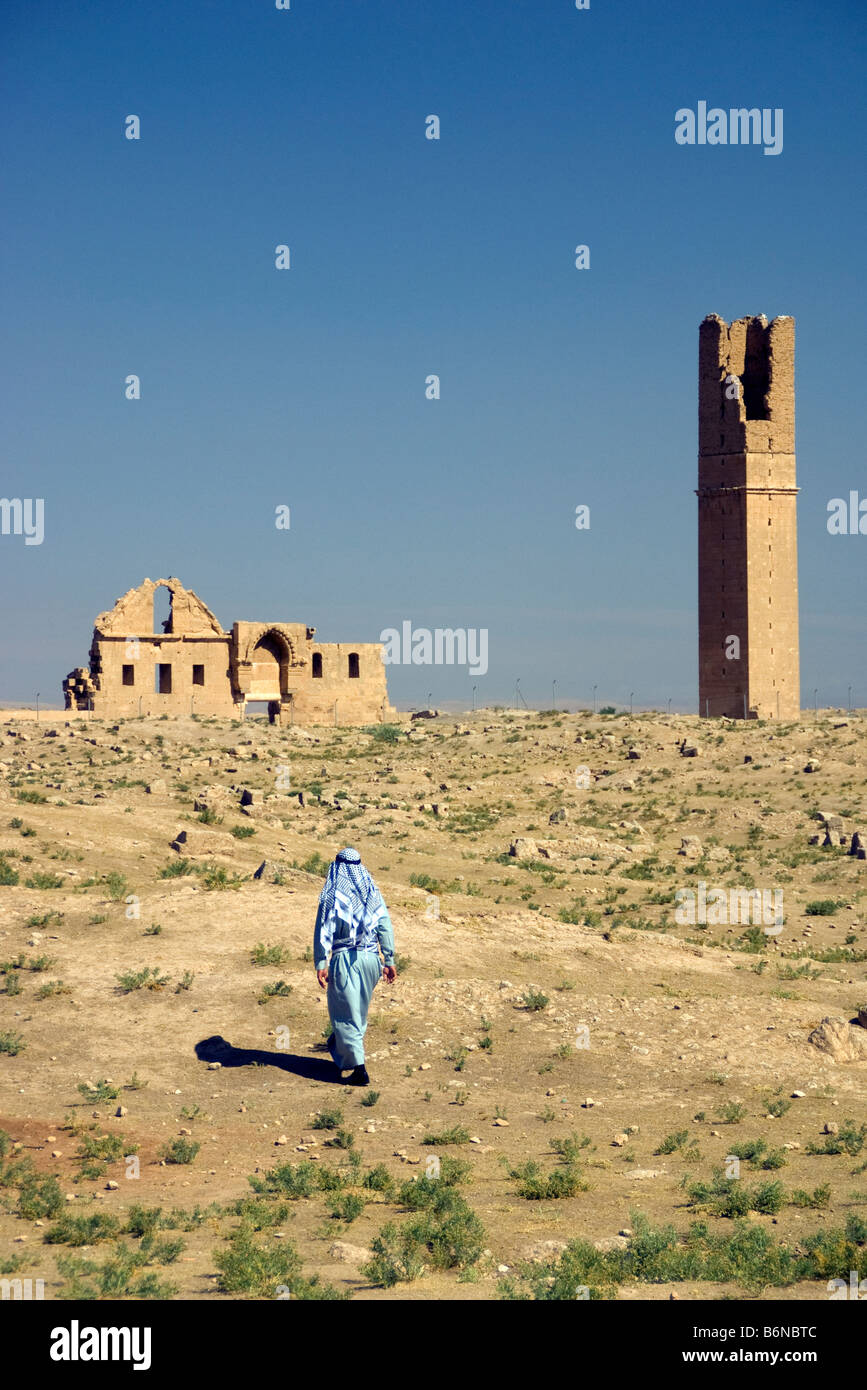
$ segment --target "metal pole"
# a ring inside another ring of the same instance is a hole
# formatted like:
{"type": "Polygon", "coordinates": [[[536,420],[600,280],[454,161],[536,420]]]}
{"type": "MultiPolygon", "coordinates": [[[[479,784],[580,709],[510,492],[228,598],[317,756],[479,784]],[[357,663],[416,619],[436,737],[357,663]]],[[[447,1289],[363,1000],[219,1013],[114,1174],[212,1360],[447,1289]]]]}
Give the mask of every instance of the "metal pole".
{"type": "Polygon", "coordinates": [[[848,688],[847,701],[847,706],[849,714],[851,715],[852,709],[852,689],[851,684],[848,688]]]}
{"type": "Polygon", "coordinates": [[[596,694],[598,686],[596,685],[593,686],[594,704],[594,716],[597,711],[597,698],[596,694]]]}
{"type": "Polygon", "coordinates": [[[475,700],[477,687],[474,685],[472,688],[472,711],[475,712],[475,700]]]}
{"type": "Polygon", "coordinates": [[[556,710],[556,696],[555,698],[556,678],[552,683],[552,709],[556,710]]]}
{"type": "Polygon", "coordinates": [[[36,722],[39,723],[39,702],[40,694],[41,693],[37,692],[36,697],[36,722]]]}
{"type": "Polygon", "coordinates": [[[709,718],[709,699],[706,698],[706,718],[709,718]]]}
{"type": "Polygon", "coordinates": [[[634,692],[630,691],[630,717],[633,713],[633,700],[634,692]]]}
{"type": "Polygon", "coordinates": [[[814,687],[814,714],[817,719],[818,712],[818,689],[814,687]]]}
{"type": "Polygon", "coordinates": [[[670,697],[668,700],[668,714],[670,717],[671,709],[671,705],[672,701],[670,697]]]}
{"type": "Polygon", "coordinates": [[[743,699],[744,719],[747,720],[747,695],[745,690],[743,694],[743,699]]]}

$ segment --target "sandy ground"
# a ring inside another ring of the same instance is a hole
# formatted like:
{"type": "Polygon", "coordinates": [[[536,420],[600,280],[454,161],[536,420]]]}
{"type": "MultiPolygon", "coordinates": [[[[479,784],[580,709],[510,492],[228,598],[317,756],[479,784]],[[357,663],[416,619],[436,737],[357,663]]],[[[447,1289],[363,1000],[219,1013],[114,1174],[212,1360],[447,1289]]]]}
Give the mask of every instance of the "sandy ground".
{"type": "MultiPolygon", "coordinates": [[[[431,1152],[469,1158],[473,1180],[460,1190],[485,1224],[487,1250],[471,1283],[449,1270],[383,1289],[333,1252],[335,1240],[364,1248],[401,1208],[378,1197],[350,1225],[333,1219],[322,1194],[291,1203],[287,1221],[258,1235],[263,1243],[292,1240],[309,1274],[363,1299],[490,1299],[537,1242],[615,1238],[640,1213],[683,1230],[697,1217],[681,1180],[709,1180],[735,1143],[762,1138],[788,1163],[771,1174],[742,1168],[745,1182],[779,1178],[788,1193],[830,1185],[826,1205],[749,1217],[788,1244],[867,1212],[866,1154],[809,1155],[827,1125],[864,1122],[867,1062],[835,1062],[808,1039],[825,1016],[851,1019],[865,1002],[867,862],[822,843],[818,813],[842,815],[844,835],[866,824],[864,723],[828,711],[797,726],[721,725],[687,717],[554,715],[489,710],[402,725],[391,744],[362,731],[275,729],[260,721],[132,720],[113,724],[51,712],[0,721],[0,850],[13,883],[0,887],[0,952],[13,992],[0,993],[0,1033],[21,1038],[21,1050],[0,1055],[1,1127],[41,1173],[57,1174],[68,1211],[126,1213],[131,1205],[222,1208],[188,1232],[178,1261],[160,1271],[184,1298],[222,1299],[214,1257],[239,1222],[225,1207],[250,1192],[247,1177],[288,1161],[345,1162],[311,1123],[318,1111],[338,1106],[366,1166],[383,1163],[400,1182],[421,1172],[431,1152]],[[395,926],[400,978],[376,989],[367,1039],[375,1106],[362,1106],[364,1091],[342,1087],[321,1045],[328,1018],[309,952],[325,864],[343,844],[356,845],[384,893],[395,926]],[[742,923],[677,923],[673,893],[698,886],[783,891],[785,925],[773,936],[742,923]],[[589,1189],[562,1200],[525,1201],[508,1170],[533,1158],[545,1172],[557,1165],[550,1140],[576,1133],[591,1139],[580,1158],[589,1189]],[[122,1156],[97,1179],[81,1177],[81,1131],[138,1145],[139,1177],[127,1179],[122,1156]],[[164,1164],[160,1151],[185,1131],[202,1146],[191,1164],[164,1164]],[[168,979],[162,988],[121,991],[117,976],[151,967],[168,979]],[[456,1125],[475,1140],[433,1150],[421,1140],[456,1125]],[[89,1102],[77,1088],[107,1078],[120,1090],[113,1100],[89,1102]],[[284,947],[281,964],[253,964],[256,943],[284,947]],[[203,824],[194,802],[204,791],[212,820],[203,824]],[[264,987],[281,981],[292,991],[263,1000],[264,987]],[[791,1102],[778,1119],[767,1108],[775,1099],[791,1102]],[[688,1135],[661,1155],[667,1136],[688,1135]],[[66,992],[39,993],[53,980],[66,992]]],[[[45,1278],[47,1298],[65,1287],[48,1227],[20,1217],[12,1188],[0,1189],[0,1260],[6,1273],[45,1278]]],[[[621,1285],[618,1298],[718,1298],[739,1288],[707,1284],[621,1285]]],[[[819,1281],[762,1291],[763,1299],[828,1298],[819,1281]]],[[[102,1260],[111,1241],[74,1252],[102,1260]]],[[[731,1230],[730,1218],[708,1217],[714,1231],[731,1230]]]]}

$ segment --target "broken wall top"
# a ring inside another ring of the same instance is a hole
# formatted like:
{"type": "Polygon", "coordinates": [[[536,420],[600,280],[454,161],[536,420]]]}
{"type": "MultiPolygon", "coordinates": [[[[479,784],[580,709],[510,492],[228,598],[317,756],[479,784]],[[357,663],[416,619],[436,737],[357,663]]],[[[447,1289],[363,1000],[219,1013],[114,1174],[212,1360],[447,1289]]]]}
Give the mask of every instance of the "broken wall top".
{"type": "Polygon", "coordinates": [[[169,590],[171,603],[169,620],[164,633],[176,636],[227,636],[213,612],[202,602],[194,592],[186,589],[179,580],[172,577],[155,581],[146,578],[140,586],[131,589],[118,600],[112,609],[98,615],[94,625],[96,634],[104,636],[164,635],[162,631],[154,634],[154,593],[163,586],[169,590]]]}
{"type": "Polygon", "coordinates": [[[794,367],[795,322],[791,316],[779,316],[769,323],[764,315],[740,318],[729,324],[716,314],[705,317],[699,328],[699,453],[705,456],[737,453],[760,452],[795,454],[795,406],[794,367]],[[737,378],[737,391],[729,378],[737,378]]]}

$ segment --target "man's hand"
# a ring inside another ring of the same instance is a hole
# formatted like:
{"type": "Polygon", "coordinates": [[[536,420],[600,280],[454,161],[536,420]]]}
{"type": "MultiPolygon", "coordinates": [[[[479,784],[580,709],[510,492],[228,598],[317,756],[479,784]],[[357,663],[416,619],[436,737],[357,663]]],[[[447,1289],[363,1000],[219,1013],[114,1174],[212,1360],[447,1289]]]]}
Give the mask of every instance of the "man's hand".
{"type": "Polygon", "coordinates": [[[383,969],[384,978],[389,984],[393,984],[397,976],[397,972],[395,966],[386,964],[383,969]]]}
{"type": "Polygon", "coordinates": [[[327,967],[324,969],[316,971],[317,978],[320,988],[324,989],[327,987],[329,975],[327,967]]]}

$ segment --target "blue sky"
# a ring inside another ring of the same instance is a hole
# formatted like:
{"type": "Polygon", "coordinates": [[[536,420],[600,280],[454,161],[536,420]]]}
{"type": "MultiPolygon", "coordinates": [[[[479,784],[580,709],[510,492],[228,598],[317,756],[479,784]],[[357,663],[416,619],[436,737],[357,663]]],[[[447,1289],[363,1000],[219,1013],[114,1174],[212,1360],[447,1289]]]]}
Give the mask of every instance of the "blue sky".
{"type": "Polygon", "coordinates": [[[0,535],[0,699],[59,701],[62,676],[86,660],[94,616],[146,576],[179,575],[223,620],[309,621],[323,641],[375,641],[388,626],[488,628],[490,669],[482,678],[451,668],[389,668],[396,703],[480,701],[510,700],[517,678],[529,703],[593,699],[697,709],[696,365],[698,324],[706,313],[796,317],[802,700],[867,705],[866,536],[829,536],[827,501],[867,487],[864,459],[864,11],[861,3],[773,0],[742,10],[696,0],[594,0],[585,12],[567,0],[294,0],[288,12],[265,0],[156,0],[118,5],[10,0],[2,14],[5,237],[3,262],[4,496],[45,498],[44,544],[0,535]],[[674,139],[676,109],[712,105],[784,108],[784,152],[769,158],[757,147],[678,147],[674,139]],[[275,270],[274,247],[289,244],[293,268],[275,270]],[[590,531],[575,531],[575,506],[591,506],[590,531]],[[141,140],[124,139],[126,115],[141,117],[141,140]],[[574,269],[576,244],[590,245],[590,270],[574,269]],[[124,399],[127,374],[141,377],[141,400],[124,399]],[[428,374],[441,376],[441,400],[424,398],[428,374]],[[274,527],[276,505],[291,507],[291,530],[274,527]],[[441,140],[424,139],[427,115],[440,116],[441,140]]]}

